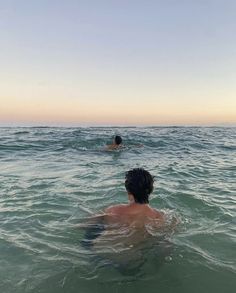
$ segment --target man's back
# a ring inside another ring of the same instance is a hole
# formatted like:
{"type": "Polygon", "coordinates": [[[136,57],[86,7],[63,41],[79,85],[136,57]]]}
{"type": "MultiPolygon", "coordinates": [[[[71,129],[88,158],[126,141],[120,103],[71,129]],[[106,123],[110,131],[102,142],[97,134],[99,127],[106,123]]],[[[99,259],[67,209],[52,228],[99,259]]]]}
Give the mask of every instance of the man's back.
{"type": "Polygon", "coordinates": [[[148,224],[148,225],[159,226],[163,225],[164,223],[164,215],[160,212],[146,204],[145,205],[141,204],[133,203],[129,203],[131,204],[126,204],[118,205],[110,207],[105,210],[105,220],[107,224],[117,223],[118,224],[123,224],[137,228],[141,228],[148,224]]]}

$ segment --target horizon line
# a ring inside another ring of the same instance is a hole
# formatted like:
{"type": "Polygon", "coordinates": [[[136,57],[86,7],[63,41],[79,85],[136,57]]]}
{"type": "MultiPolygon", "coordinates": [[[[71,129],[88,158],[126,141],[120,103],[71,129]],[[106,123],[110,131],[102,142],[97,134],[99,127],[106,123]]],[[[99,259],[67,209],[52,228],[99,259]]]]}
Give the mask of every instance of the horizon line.
{"type": "Polygon", "coordinates": [[[22,128],[104,128],[108,127],[115,128],[148,128],[159,127],[168,128],[189,127],[194,127],[196,128],[207,127],[211,128],[216,127],[228,127],[232,128],[236,127],[236,124],[232,123],[206,124],[164,124],[144,125],[131,125],[133,124],[127,125],[120,125],[102,124],[96,125],[92,124],[92,125],[87,124],[73,125],[61,124],[57,125],[53,124],[30,124],[26,125],[22,124],[10,124],[7,123],[2,125],[0,123],[0,128],[13,128],[17,127],[22,128]]]}

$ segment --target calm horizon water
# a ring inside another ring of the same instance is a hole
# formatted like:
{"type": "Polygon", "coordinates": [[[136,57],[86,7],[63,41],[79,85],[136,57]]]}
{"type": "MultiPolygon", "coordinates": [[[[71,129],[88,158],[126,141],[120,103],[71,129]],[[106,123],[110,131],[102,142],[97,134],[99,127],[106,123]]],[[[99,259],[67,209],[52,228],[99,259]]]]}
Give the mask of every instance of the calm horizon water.
{"type": "Polygon", "coordinates": [[[44,127],[1,127],[0,132],[0,293],[45,292],[49,293],[59,292],[73,293],[140,292],[211,293],[234,293],[236,285],[236,127],[98,127],[76,128],[44,127]],[[94,214],[99,214],[106,206],[127,202],[124,181],[125,172],[136,167],[143,167],[155,176],[155,188],[150,201],[150,205],[168,214],[177,216],[181,221],[176,231],[165,235],[153,234],[140,246],[131,245],[125,250],[119,250],[114,244],[114,238],[101,242],[99,248],[83,246],[86,232],[76,225],[94,214]],[[105,151],[104,147],[117,134],[122,136],[125,147],[117,151],[105,151]]]}

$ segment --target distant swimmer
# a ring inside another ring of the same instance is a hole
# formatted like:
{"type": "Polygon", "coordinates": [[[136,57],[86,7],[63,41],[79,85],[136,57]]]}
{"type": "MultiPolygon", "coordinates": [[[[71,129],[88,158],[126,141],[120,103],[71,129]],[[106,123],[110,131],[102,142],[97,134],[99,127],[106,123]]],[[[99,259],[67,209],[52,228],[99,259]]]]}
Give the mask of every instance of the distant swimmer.
{"type": "Polygon", "coordinates": [[[122,145],[122,140],[121,136],[117,135],[114,137],[113,143],[109,145],[106,146],[106,150],[115,150],[120,148],[124,145],[122,145]]]}

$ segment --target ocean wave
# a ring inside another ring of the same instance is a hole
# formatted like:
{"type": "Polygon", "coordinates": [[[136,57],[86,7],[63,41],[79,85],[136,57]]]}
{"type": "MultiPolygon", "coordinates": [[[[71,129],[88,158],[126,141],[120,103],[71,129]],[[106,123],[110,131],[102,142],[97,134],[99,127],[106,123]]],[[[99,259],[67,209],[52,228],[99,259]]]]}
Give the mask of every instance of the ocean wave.
{"type": "MultiPolygon", "coordinates": [[[[79,289],[84,282],[98,280],[105,283],[108,279],[116,285],[123,282],[128,286],[130,280],[137,278],[160,284],[166,284],[165,272],[176,277],[181,284],[185,279],[192,283],[205,277],[210,279],[233,282],[235,250],[235,224],[236,212],[235,183],[236,159],[235,152],[236,128],[172,127],[112,128],[108,127],[82,128],[63,128],[36,127],[32,128],[1,128],[0,157],[0,249],[1,253],[0,286],[3,292],[32,292],[36,290],[50,292],[47,283],[58,292],[67,288],[67,292],[74,292],[69,285],[76,284],[79,289]],[[75,226],[85,218],[103,212],[106,206],[127,202],[127,195],[124,184],[125,172],[135,167],[145,167],[155,176],[155,188],[149,203],[156,209],[175,214],[182,220],[175,233],[164,233],[164,235],[147,227],[152,237],[145,235],[142,245],[136,245],[138,241],[132,241],[133,233],[122,228],[117,234],[105,234],[96,242],[95,247],[89,249],[82,245],[86,237],[84,230],[75,226]],[[108,152],[103,149],[111,142],[113,137],[117,133],[121,135],[125,146],[122,150],[108,152]],[[130,244],[125,247],[121,241],[123,236],[129,238],[130,244]]],[[[90,292],[96,291],[94,286],[90,292]]]]}

